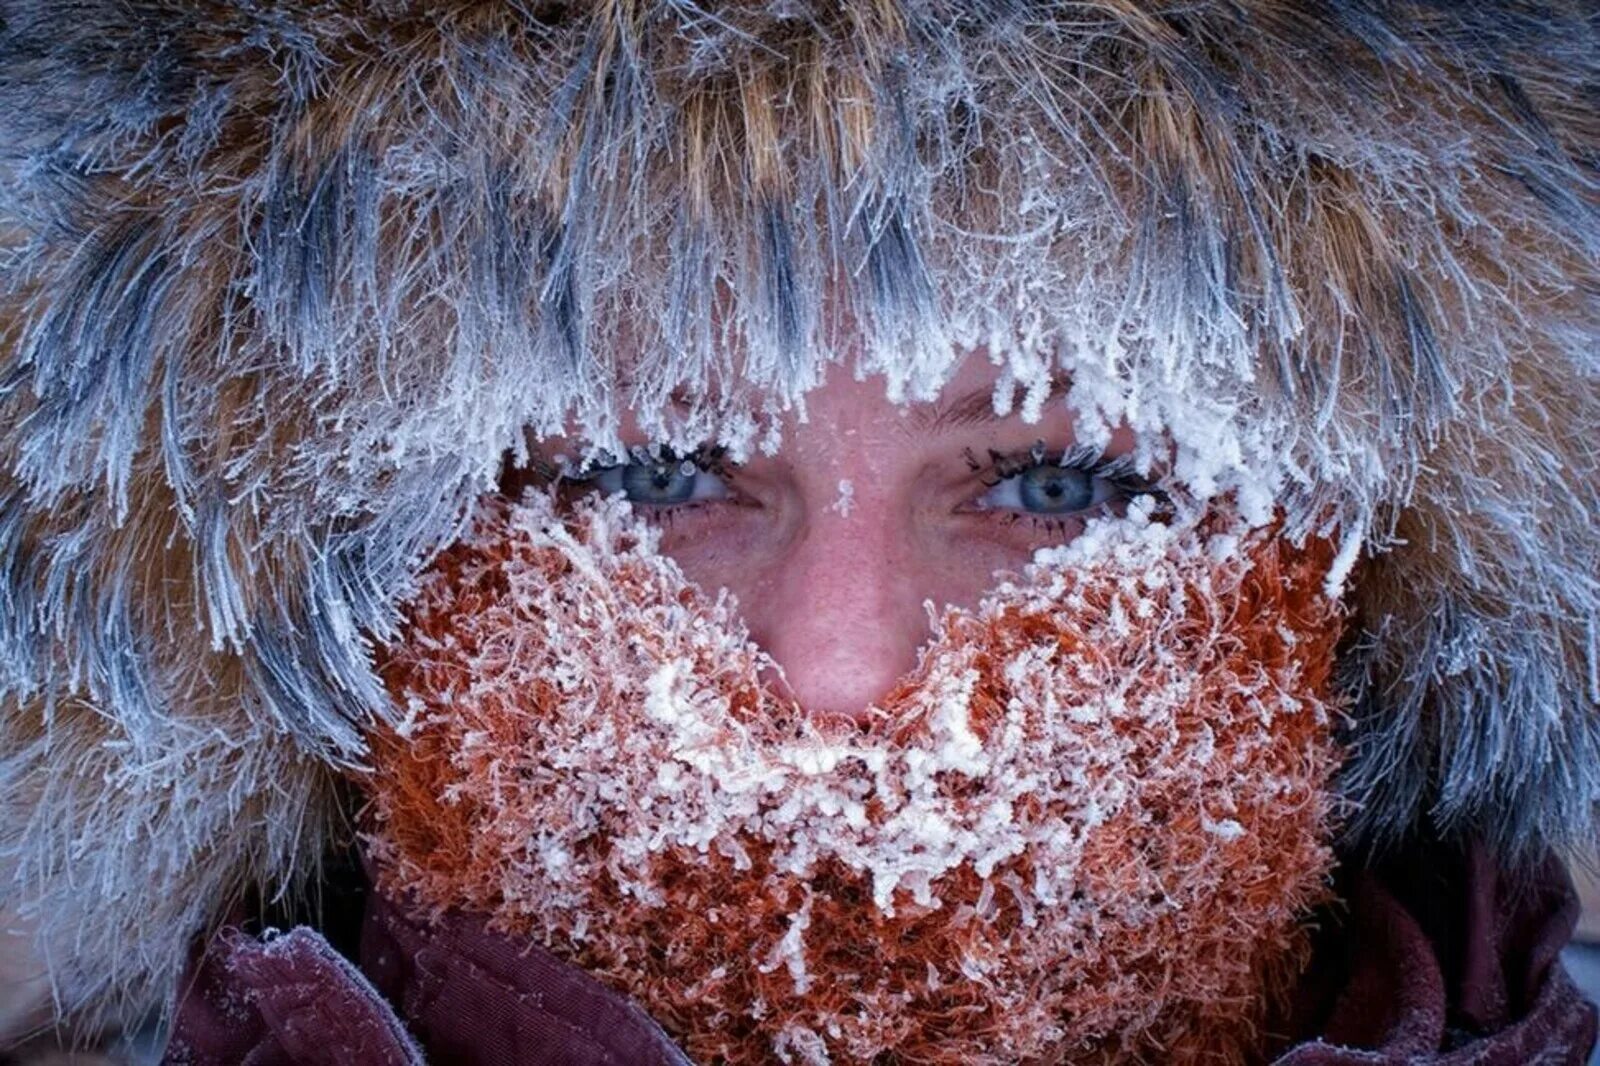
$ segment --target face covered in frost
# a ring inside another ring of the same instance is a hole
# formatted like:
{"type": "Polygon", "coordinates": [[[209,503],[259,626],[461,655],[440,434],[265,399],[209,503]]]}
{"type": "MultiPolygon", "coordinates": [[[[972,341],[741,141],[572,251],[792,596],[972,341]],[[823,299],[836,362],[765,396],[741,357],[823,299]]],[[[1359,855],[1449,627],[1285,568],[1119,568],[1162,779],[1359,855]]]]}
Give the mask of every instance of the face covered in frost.
{"type": "Polygon", "coordinates": [[[483,504],[472,531],[425,574],[405,639],[385,651],[384,676],[406,719],[376,743],[371,846],[383,886],[433,909],[463,908],[572,959],[635,997],[700,1061],[973,1062],[1249,1059],[1265,1008],[1304,962],[1303,917],[1326,891],[1333,742],[1330,670],[1340,611],[1324,594],[1329,552],[1244,526],[1225,505],[1189,505],[1153,471],[1135,471],[1124,434],[1088,448],[1058,404],[1037,422],[996,417],[981,369],[969,370],[932,405],[896,407],[858,382],[832,380],[812,395],[807,421],[787,427],[783,451],[742,464],[647,455],[483,504]]]}
{"type": "MultiPolygon", "coordinates": [[[[638,455],[635,461],[589,467],[564,489],[568,500],[588,492],[624,497],[661,529],[660,547],[698,587],[731,591],[751,637],[782,669],[771,680],[813,715],[859,716],[914,667],[918,649],[929,636],[930,606],[975,606],[1000,573],[1019,569],[1037,548],[1071,541],[1092,515],[1117,512],[1158,480],[1136,470],[1136,437],[1123,429],[1096,443],[1080,441],[1067,406],[1055,394],[1031,422],[1019,410],[999,418],[995,412],[996,369],[984,358],[970,358],[933,403],[898,405],[887,400],[881,379],[856,381],[840,366],[806,397],[806,415],[783,421],[781,449],[732,464],[711,450],[686,459],[638,455]]],[[[572,440],[540,443],[535,466],[571,468],[582,448],[572,440]]],[[[636,427],[627,426],[624,442],[646,444],[636,427]]]]}

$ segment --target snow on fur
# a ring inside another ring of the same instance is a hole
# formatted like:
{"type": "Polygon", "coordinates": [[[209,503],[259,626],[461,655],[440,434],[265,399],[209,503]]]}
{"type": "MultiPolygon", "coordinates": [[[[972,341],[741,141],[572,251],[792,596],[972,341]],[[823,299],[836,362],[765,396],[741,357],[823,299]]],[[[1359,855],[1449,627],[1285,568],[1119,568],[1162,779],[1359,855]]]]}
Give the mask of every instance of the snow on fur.
{"type": "Polygon", "coordinates": [[[934,392],[954,359],[982,348],[1009,374],[996,402],[1030,411],[1060,374],[1085,432],[1125,420],[1197,490],[1233,491],[1259,512],[1281,504],[1291,528],[1339,528],[1359,633],[1339,665],[1357,706],[1341,788],[1355,801],[1351,846],[1427,833],[1486,836],[1513,858],[1552,842],[1591,847],[1600,772],[1600,461],[1595,447],[1600,224],[1595,185],[1597,25],[1587,4],[1104,0],[1072,5],[961,2],[290,3],[8,0],[0,5],[0,795],[0,911],[36,914],[61,1014],[83,1032],[121,1001],[137,1012],[176,979],[193,933],[245,884],[290,891],[339,827],[329,769],[363,762],[365,729],[395,713],[372,671],[369,639],[393,635],[398,604],[523,432],[572,427],[603,445],[628,407],[664,437],[760,446],[773,419],[848,350],[908,398],[934,392]]]}
{"type": "Polygon", "coordinates": [[[766,658],[745,636],[732,601],[691,587],[620,500],[585,503],[565,522],[538,496],[526,506],[489,506],[466,542],[444,554],[425,578],[403,641],[385,650],[384,676],[406,716],[376,747],[370,816],[382,884],[433,909],[482,910],[499,929],[536,938],[630,992],[701,1062],[869,1062],[886,1050],[909,1062],[1128,1061],[1243,1061],[1267,1005],[1303,963],[1300,921],[1322,895],[1331,860],[1331,659],[1340,614],[1320,592],[1328,552],[1296,553],[1265,532],[1218,560],[1199,532],[1178,533],[1135,512],[1040,558],[970,611],[946,610],[917,668],[864,723],[814,722],[765,687],[766,658]]]}

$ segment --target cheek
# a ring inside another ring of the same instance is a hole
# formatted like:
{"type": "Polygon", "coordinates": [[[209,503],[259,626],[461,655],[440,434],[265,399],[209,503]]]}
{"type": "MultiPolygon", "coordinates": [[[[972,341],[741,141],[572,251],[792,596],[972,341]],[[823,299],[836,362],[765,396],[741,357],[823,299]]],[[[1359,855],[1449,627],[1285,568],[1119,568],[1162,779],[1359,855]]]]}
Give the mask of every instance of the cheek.
{"type": "Polygon", "coordinates": [[[767,510],[728,503],[716,503],[663,511],[650,519],[661,532],[659,552],[676,563],[690,582],[709,592],[725,588],[744,598],[766,570],[779,562],[786,536],[777,517],[767,510]]]}
{"type": "Polygon", "coordinates": [[[911,564],[921,598],[933,601],[936,605],[971,608],[999,583],[1002,574],[1016,574],[1026,567],[1040,549],[1065,545],[1082,531],[1082,521],[1043,523],[1024,516],[989,513],[934,515],[920,525],[911,564]]]}
{"type": "Polygon", "coordinates": [[[914,576],[920,600],[932,601],[937,607],[973,608],[995,586],[1001,573],[1019,571],[1030,559],[1033,550],[987,537],[945,534],[917,557],[914,576]]]}
{"type": "MultiPolygon", "coordinates": [[[[1039,549],[1064,544],[1081,532],[1082,522],[1039,522],[1022,515],[927,513],[914,515],[900,530],[869,528],[871,515],[862,515],[861,529],[841,533],[835,555],[842,570],[865,564],[851,561],[863,541],[887,541],[897,583],[910,587],[916,601],[929,600],[940,606],[971,607],[996,583],[999,573],[1020,571],[1039,549]]],[[[678,565],[690,581],[705,590],[729,589],[747,604],[786,571],[796,539],[796,524],[791,517],[766,508],[719,503],[663,511],[650,520],[661,530],[660,551],[678,565]]],[[[860,584],[844,573],[840,594],[860,584]]]]}

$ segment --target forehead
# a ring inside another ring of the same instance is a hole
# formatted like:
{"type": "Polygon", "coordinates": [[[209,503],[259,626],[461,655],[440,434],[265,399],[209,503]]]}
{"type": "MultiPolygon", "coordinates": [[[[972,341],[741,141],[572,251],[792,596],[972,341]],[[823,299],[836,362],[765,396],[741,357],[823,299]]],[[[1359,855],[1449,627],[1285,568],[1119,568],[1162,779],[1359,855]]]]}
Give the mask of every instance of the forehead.
{"type": "MultiPolygon", "coordinates": [[[[889,436],[903,442],[1006,421],[1042,426],[1057,422],[1066,410],[1059,402],[1068,392],[1070,377],[1059,373],[1038,382],[1021,383],[1005,362],[980,349],[960,354],[948,376],[918,397],[908,397],[884,374],[868,372],[848,352],[822,360],[817,381],[792,404],[768,406],[752,415],[748,390],[711,388],[701,391],[677,388],[663,401],[625,383],[618,391],[630,399],[609,424],[623,443],[657,442],[674,445],[715,443],[725,445],[741,457],[746,450],[737,446],[756,429],[760,451],[772,454],[797,435],[807,438],[832,434],[842,438],[889,436]]],[[[595,449],[616,450],[601,434],[593,434],[573,419],[558,433],[532,434],[533,441],[591,444],[595,449]]]]}

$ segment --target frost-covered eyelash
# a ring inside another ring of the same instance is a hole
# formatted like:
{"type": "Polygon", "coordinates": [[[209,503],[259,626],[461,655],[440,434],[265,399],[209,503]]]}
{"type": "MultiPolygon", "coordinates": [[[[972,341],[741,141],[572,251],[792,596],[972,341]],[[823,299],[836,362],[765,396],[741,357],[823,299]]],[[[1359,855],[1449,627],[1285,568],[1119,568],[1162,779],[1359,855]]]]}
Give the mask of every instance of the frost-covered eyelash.
{"type": "MultiPolygon", "coordinates": [[[[1106,458],[1101,450],[1085,444],[1076,444],[1064,450],[1050,450],[1040,441],[1028,448],[1006,452],[990,449],[984,461],[970,447],[962,453],[968,465],[986,488],[993,488],[1001,482],[1037,466],[1046,465],[1075,470],[1109,482],[1128,495],[1149,494],[1164,497],[1155,480],[1138,474],[1132,454],[1106,458]]],[[[564,456],[547,457],[535,452],[526,466],[514,466],[508,461],[501,477],[502,488],[566,483],[582,487],[608,470],[627,463],[646,465],[679,461],[692,465],[696,470],[727,478],[736,466],[727,460],[725,446],[701,445],[683,454],[662,443],[630,446],[625,456],[616,459],[604,454],[579,462],[564,456]]]]}
{"type": "Polygon", "coordinates": [[[987,454],[987,461],[981,459],[969,448],[965,453],[965,460],[984,486],[991,489],[1003,481],[1039,466],[1051,466],[1080,471],[1093,477],[1100,478],[1131,494],[1158,493],[1153,480],[1137,473],[1134,458],[1130,453],[1106,459],[1102,451],[1085,444],[1077,444],[1067,449],[1054,451],[1046,448],[1041,441],[1027,449],[1004,452],[991,449],[987,454]]]}
{"type": "Polygon", "coordinates": [[[664,444],[632,445],[620,459],[603,453],[584,460],[576,460],[564,455],[549,456],[536,449],[520,464],[509,451],[504,458],[498,480],[499,493],[515,500],[530,488],[545,490],[564,485],[580,489],[608,470],[627,463],[654,464],[673,462],[689,462],[699,471],[726,477],[729,471],[725,447],[704,445],[682,455],[664,444]]]}
{"type": "Polygon", "coordinates": [[[729,475],[731,465],[726,458],[727,450],[724,446],[702,445],[687,452],[679,452],[667,445],[653,444],[630,446],[624,455],[618,457],[603,453],[581,461],[559,456],[545,462],[550,474],[548,480],[581,483],[592,481],[605,471],[624,465],[634,464],[651,466],[678,463],[691,464],[697,471],[722,476],[729,475]]]}

